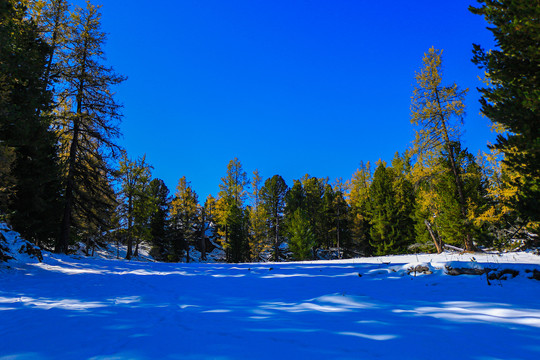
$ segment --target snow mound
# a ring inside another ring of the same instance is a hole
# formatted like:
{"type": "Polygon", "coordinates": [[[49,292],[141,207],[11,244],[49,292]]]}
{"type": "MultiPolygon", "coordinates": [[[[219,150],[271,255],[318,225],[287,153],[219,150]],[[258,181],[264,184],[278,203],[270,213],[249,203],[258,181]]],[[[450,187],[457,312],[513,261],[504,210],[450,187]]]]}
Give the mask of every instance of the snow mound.
{"type": "Polygon", "coordinates": [[[43,256],[41,252],[41,249],[28,241],[23,239],[19,233],[14,231],[5,223],[0,223],[0,262],[15,261],[23,263],[29,263],[40,262],[43,260],[43,256]]]}

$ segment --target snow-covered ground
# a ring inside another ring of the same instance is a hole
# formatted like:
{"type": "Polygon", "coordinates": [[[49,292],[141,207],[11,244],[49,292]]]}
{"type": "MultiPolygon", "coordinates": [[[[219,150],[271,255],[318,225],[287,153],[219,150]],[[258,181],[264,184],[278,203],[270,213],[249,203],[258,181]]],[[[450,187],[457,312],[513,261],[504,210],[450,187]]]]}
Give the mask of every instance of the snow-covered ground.
{"type": "Polygon", "coordinates": [[[246,264],[172,264],[61,256],[44,253],[44,261],[12,261],[0,265],[0,359],[368,359],[540,359],[540,281],[528,279],[533,275],[524,270],[540,270],[540,257],[529,253],[513,253],[500,255],[412,255],[323,262],[246,264]],[[448,268],[512,268],[521,272],[514,279],[488,281],[486,275],[447,275],[448,268]],[[427,266],[428,274],[407,272],[419,263],[427,266]]]}

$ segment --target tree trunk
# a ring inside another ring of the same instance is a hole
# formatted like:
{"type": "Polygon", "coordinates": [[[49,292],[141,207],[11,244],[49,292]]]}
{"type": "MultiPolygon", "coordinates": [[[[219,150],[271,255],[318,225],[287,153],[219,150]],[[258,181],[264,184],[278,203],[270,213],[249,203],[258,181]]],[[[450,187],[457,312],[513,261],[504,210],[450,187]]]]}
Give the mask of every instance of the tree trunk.
{"type": "Polygon", "coordinates": [[[204,218],[204,215],[203,217],[203,221],[201,235],[201,241],[200,245],[201,249],[201,261],[206,261],[206,226],[204,218]]]}
{"type": "Polygon", "coordinates": [[[277,214],[276,217],[276,223],[275,232],[274,251],[274,260],[277,262],[279,262],[279,218],[277,214]]]}
{"type": "Polygon", "coordinates": [[[81,106],[81,101],[78,101],[78,107],[77,116],[74,122],[73,137],[70,147],[68,163],[68,171],[66,185],[64,209],[61,227],[61,234],[55,246],[55,253],[67,253],[70,236],[74,195],[74,174],[78,147],[79,127],[79,117],[81,113],[79,106],[81,106]]]}
{"type": "Polygon", "coordinates": [[[442,253],[444,244],[442,242],[434,233],[432,229],[430,224],[429,224],[428,220],[424,220],[426,226],[430,234],[437,249],[438,254],[442,253]]]}
{"type": "Polygon", "coordinates": [[[338,209],[337,214],[338,215],[337,220],[337,245],[338,255],[338,259],[341,259],[340,244],[340,210],[338,205],[338,209]]]}
{"type": "Polygon", "coordinates": [[[125,259],[130,260],[132,255],[133,243],[132,235],[133,219],[133,198],[131,194],[129,194],[128,197],[128,219],[127,250],[125,259]]]}
{"type": "MultiPolygon", "coordinates": [[[[61,228],[61,234],[55,247],[55,253],[67,253],[70,240],[70,234],[72,218],[72,212],[74,197],[75,166],[77,158],[78,145],[80,128],[80,122],[82,115],[84,84],[84,78],[86,74],[86,61],[87,53],[84,51],[81,63],[81,71],[79,75],[79,86],[77,92],[76,100],[77,104],[76,114],[73,126],[73,137],[70,147],[68,163],[67,183],[66,186],[64,211],[61,228]]],[[[84,47],[86,50],[87,44],[85,41],[84,47]]]]}
{"type": "Polygon", "coordinates": [[[51,38],[50,50],[50,54],[49,58],[47,62],[45,74],[45,88],[48,88],[50,83],[50,75],[55,52],[57,47],[57,43],[58,35],[60,24],[60,20],[61,6],[57,2],[55,12],[55,22],[51,38]]]}

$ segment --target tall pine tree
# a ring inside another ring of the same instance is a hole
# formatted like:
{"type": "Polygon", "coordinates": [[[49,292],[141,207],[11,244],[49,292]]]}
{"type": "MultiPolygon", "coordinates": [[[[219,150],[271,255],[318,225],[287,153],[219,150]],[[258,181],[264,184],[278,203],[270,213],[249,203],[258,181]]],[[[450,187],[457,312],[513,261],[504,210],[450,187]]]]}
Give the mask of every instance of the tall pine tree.
{"type": "Polygon", "coordinates": [[[536,223],[531,225],[540,231],[540,146],[540,128],[539,124],[540,100],[540,89],[538,77],[540,65],[540,32],[539,28],[540,8],[538,1],[492,0],[478,0],[480,7],[469,7],[473,13],[484,16],[487,22],[492,25],[488,28],[493,34],[498,48],[486,52],[478,45],[474,45],[474,53],[473,62],[485,71],[489,86],[480,90],[481,94],[482,113],[491,119],[499,133],[495,148],[503,152],[506,167],[517,175],[511,181],[517,188],[516,196],[510,198],[512,204],[526,220],[536,223]]]}
{"type": "Polygon", "coordinates": [[[190,261],[190,246],[195,244],[199,234],[198,229],[199,208],[198,203],[198,197],[184,175],[179,181],[176,190],[175,196],[172,202],[172,212],[171,210],[172,225],[174,232],[174,253],[179,259],[185,254],[186,263],[190,261]]]}
{"type": "Polygon", "coordinates": [[[262,205],[268,217],[267,220],[267,224],[268,234],[271,235],[273,243],[273,257],[274,261],[280,261],[280,246],[283,240],[283,236],[285,228],[283,220],[285,204],[285,198],[288,188],[283,178],[279,175],[274,175],[274,176],[266,180],[265,183],[260,192],[262,205]]]}
{"type": "Polygon", "coordinates": [[[37,27],[28,17],[21,2],[8,0],[1,3],[0,10],[0,146],[4,151],[4,159],[10,167],[0,186],[6,191],[3,212],[8,214],[11,225],[25,237],[41,245],[51,246],[59,234],[56,227],[59,220],[60,176],[57,160],[56,136],[50,129],[51,119],[48,115],[51,108],[51,94],[47,89],[45,75],[50,48],[40,37],[37,27]]]}
{"type": "Polygon", "coordinates": [[[121,116],[119,112],[120,107],[114,99],[112,87],[122,82],[124,78],[114,73],[112,69],[101,64],[104,59],[103,46],[106,38],[105,33],[101,31],[101,15],[98,8],[87,1],[85,8],[76,8],[72,15],[73,24],[68,53],[63,60],[68,64],[63,74],[66,87],[60,97],[62,105],[60,119],[65,171],[63,216],[60,236],[55,247],[55,252],[66,252],[71,239],[71,232],[75,218],[79,217],[89,222],[103,222],[91,209],[95,206],[101,206],[108,194],[108,189],[104,186],[105,182],[99,180],[112,174],[111,165],[108,160],[116,155],[119,149],[114,141],[119,135],[118,122],[121,116]]]}
{"type": "Polygon", "coordinates": [[[249,233],[247,226],[248,222],[246,218],[248,215],[244,210],[244,202],[247,196],[247,186],[250,184],[246,173],[243,169],[241,163],[236,157],[228,163],[226,176],[221,179],[219,198],[216,204],[216,214],[218,221],[218,235],[226,254],[226,261],[235,263],[249,260],[249,241],[248,237],[249,233]]]}

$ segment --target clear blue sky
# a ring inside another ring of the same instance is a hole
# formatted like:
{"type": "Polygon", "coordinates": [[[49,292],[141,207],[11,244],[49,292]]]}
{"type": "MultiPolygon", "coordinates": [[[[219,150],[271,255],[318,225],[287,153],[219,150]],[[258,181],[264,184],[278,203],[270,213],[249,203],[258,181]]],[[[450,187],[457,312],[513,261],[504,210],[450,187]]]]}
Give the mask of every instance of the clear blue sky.
{"type": "Polygon", "coordinates": [[[185,174],[202,201],[210,192],[215,196],[229,160],[238,156],[249,175],[257,167],[265,179],[277,173],[283,176],[288,185],[305,174],[321,177],[349,179],[361,161],[391,160],[395,152],[408,148],[414,137],[409,110],[415,71],[420,70],[423,53],[433,46],[444,50],[445,83],[456,82],[463,88],[469,88],[463,142],[475,154],[494,138],[489,127],[489,120],[479,114],[477,87],[482,85],[478,78],[483,73],[470,62],[473,41],[489,48],[494,44],[483,19],[470,13],[467,8],[476,1],[455,0],[449,1],[283,0],[163,0],[156,2],[137,0],[102,0],[103,28],[110,35],[105,49],[109,65],[129,79],[117,89],[118,100],[125,106],[121,142],[132,158],[147,153],[147,159],[154,167],[154,177],[163,178],[173,194],[179,178],[185,174]]]}

